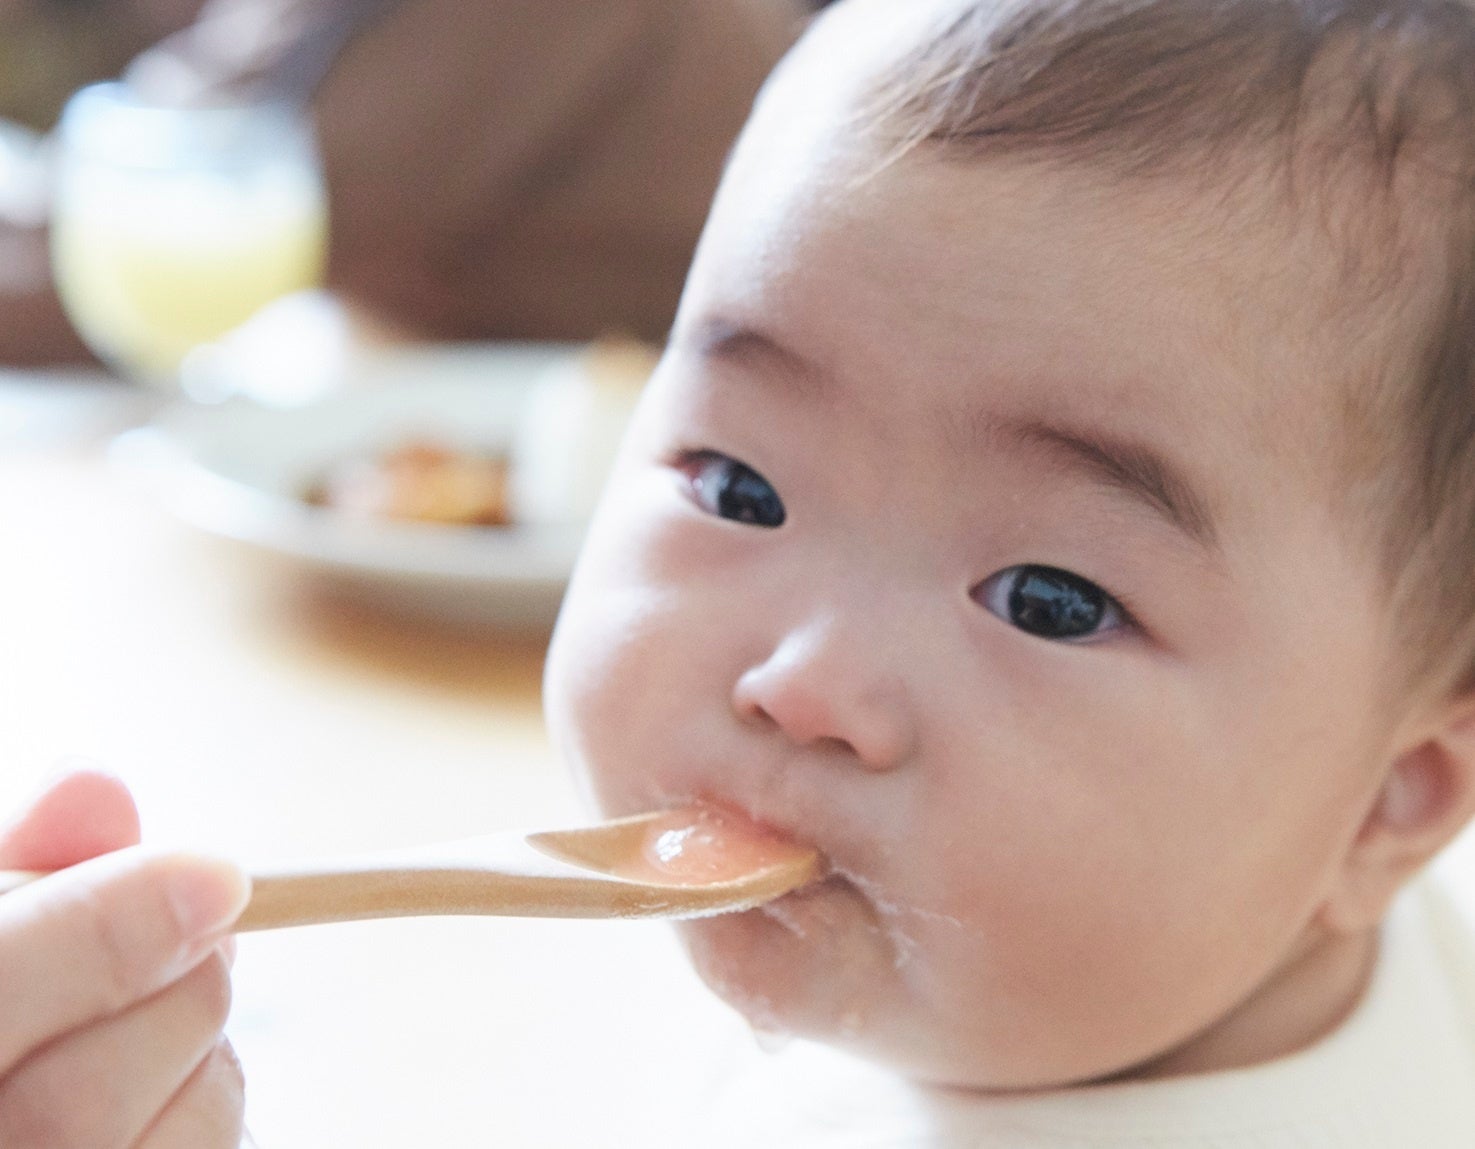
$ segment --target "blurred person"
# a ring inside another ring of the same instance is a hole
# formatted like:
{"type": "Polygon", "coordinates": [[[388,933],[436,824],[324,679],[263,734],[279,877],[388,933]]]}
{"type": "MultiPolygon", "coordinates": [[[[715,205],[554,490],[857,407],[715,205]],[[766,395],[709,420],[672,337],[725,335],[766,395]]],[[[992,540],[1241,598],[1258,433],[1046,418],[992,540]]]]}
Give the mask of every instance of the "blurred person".
{"type": "MultiPolygon", "coordinates": [[[[135,58],[126,73],[141,88],[169,99],[205,101],[221,95],[275,93],[309,103],[316,118],[330,201],[329,287],[369,324],[415,339],[584,339],[614,329],[656,341],[664,336],[721,164],[760,83],[798,32],[808,5],[802,0],[527,0],[210,0],[194,21],[135,58]]],[[[24,365],[88,359],[55,297],[45,256],[45,220],[15,219],[0,234],[7,274],[0,276],[0,361],[24,365]]]]}
{"type": "Polygon", "coordinates": [[[53,126],[69,93],[82,85],[116,75],[137,54],[196,18],[205,0],[0,0],[0,117],[40,132],[53,126]]]}

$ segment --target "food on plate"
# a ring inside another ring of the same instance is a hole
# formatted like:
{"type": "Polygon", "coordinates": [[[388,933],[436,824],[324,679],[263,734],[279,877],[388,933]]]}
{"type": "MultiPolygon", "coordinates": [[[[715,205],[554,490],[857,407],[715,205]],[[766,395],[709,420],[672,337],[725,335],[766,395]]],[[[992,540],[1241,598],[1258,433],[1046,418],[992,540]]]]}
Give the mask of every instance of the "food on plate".
{"type": "Polygon", "coordinates": [[[580,354],[558,363],[531,382],[506,447],[496,451],[455,447],[423,433],[394,446],[332,464],[304,493],[307,502],[361,517],[468,525],[577,524],[589,519],[609,473],[637,398],[658,360],[656,349],[625,338],[606,338],[592,344],[580,354]]]}
{"type": "Polygon", "coordinates": [[[504,525],[510,521],[508,498],[508,464],[506,458],[461,452],[428,440],[415,440],[370,457],[351,459],[330,468],[307,492],[306,501],[360,517],[472,525],[504,525]]]}

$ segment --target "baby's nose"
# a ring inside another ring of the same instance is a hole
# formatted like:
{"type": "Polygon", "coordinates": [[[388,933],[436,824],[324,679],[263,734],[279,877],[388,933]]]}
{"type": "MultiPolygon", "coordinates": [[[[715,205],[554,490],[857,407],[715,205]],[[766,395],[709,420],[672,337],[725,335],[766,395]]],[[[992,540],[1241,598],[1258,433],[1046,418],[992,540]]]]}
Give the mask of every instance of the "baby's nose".
{"type": "Polygon", "coordinates": [[[848,634],[832,623],[816,625],[789,633],[765,657],[741,673],[733,692],[734,711],[745,721],[772,727],[797,746],[816,747],[828,746],[847,753],[868,769],[880,771],[895,769],[912,753],[915,736],[909,704],[900,679],[890,667],[883,651],[859,634],[848,634]]]}

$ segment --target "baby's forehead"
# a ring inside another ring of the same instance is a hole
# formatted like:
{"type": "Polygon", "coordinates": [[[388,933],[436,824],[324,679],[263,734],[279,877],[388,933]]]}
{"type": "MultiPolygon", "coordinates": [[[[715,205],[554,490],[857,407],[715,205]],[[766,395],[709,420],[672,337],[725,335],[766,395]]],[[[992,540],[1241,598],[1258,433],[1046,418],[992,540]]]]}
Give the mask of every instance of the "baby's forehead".
{"type": "MultiPolygon", "coordinates": [[[[796,52],[767,90],[728,174],[750,219],[784,221],[769,245],[774,261],[793,260],[817,231],[833,245],[850,245],[878,277],[903,276],[909,251],[919,264],[967,252],[978,224],[1006,207],[1013,212],[1021,246],[1071,230],[1078,257],[1053,269],[1085,298],[1145,290],[1170,288],[1157,338],[1171,342],[1194,330],[1205,336],[1205,366],[1234,373],[1267,433],[1307,464],[1307,443],[1327,447],[1319,469],[1334,474],[1342,448],[1328,415],[1360,404],[1353,392],[1415,354],[1442,285],[1436,266],[1438,238],[1418,234],[1420,214],[1386,187],[1380,195],[1366,180],[1304,179],[1305,169],[1286,165],[1284,150],[1253,139],[1221,153],[1217,167],[1192,154],[1145,169],[1118,165],[1108,150],[991,149],[930,139],[907,140],[876,95],[937,25],[935,4],[932,17],[904,16],[862,3],[840,5],[796,52]],[[861,28],[870,33],[854,51],[838,52],[835,45],[861,28]]],[[[954,310],[965,294],[997,287],[999,267],[979,261],[975,277],[961,276],[931,298],[942,312],[954,310]]],[[[888,338],[906,338],[905,327],[892,326],[888,338]]]]}
{"type": "Polygon", "coordinates": [[[1475,49],[1475,16],[1421,3],[1331,3],[1309,24],[1299,0],[1229,0],[1212,8],[1166,0],[1147,0],[1127,14],[1111,6],[1040,0],[1001,5],[970,0],[846,0],[817,20],[766,89],[749,130],[766,148],[803,161],[865,147],[869,164],[918,151],[944,155],[960,167],[994,158],[1056,161],[1065,174],[1115,177],[1123,190],[1155,186],[1207,204],[1200,238],[1239,244],[1261,231],[1272,236],[1264,260],[1270,270],[1291,236],[1301,239],[1295,258],[1343,273],[1322,302],[1345,307],[1408,281],[1429,282],[1423,265],[1448,238],[1451,216],[1469,215],[1469,190],[1475,177],[1475,91],[1463,42],[1475,49]]]}
{"type": "MultiPolygon", "coordinates": [[[[1088,165],[1029,157],[961,158],[927,146],[889,157],[882,137],[842,126],[823,147],[795,148],[789,123],[776,116],[773,137],[756,134],[733,161],[733,186],[720,198],[697,279],[719,276],[736,296],[769,293],[771,309],[799,321],[840,291],[872,296],[873,322],[853,332],[858,339],[938,347],[998,336],[989,325],[1018,317],[1034,335],[1136,325],[1134,356],[1149,360],[1196,340],[1205,372],[1239,373],[1255,384],[1278,366],[1285,375],[1323,362],[1327,373],[1345,373],[1340,360],[1371,333],[1315,227],[1300,225],[1249,179],[1232,192],[1178,178],[1126,181],[1088,165]],[[787,294],[807,286],[808,299],[787,294]]],[[[1283,386],[1265,400],[1279,407],[1304,395],[1283,386]]]]}

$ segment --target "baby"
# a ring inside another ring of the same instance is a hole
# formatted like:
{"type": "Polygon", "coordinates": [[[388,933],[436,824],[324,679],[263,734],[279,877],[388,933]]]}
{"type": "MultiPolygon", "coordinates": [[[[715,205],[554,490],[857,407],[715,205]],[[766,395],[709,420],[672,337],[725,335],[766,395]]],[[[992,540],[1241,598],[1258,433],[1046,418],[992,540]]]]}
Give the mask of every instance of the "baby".
{"type": "MultiPolygon", "coordinates": [[[[561,615],[546,679],[550,728],[605,810],[619,814],[696,799],[738,809],[824,850],[833,876],[764,910],[685,926],[693,961],[712,988],[759,1026],[817,1039],[944,1092],[951,1136],[971,1145],[1475,1146],[1475,946],[1429,939],[1428,912],[1383,931],[1396,896],[1475,811],[1475,9],[1443,0],[850,1],[822,17],[771,81],[732,157],[696,258],[668,350],[645,397],[561,615]]],[[[917,1111],[885,1133],[868,1110],[865,1145],[948,1143],[941,1118],[917,1111]]]]}
{"type": "MultiPolygon", "coordinates": [[[[768,86],[726,172],[666,356],[648,389],[570,592],[548,663],[547,702],[554,739],[612,815],[699,800],[739,810],[826,852],[831,876],[766,908],[684,926],[693,960],[714,989],[761,1028],[812,1038],[784,1066],[796,1101],[760,1089],[733,1107],[755,1123],[738,1145],[1468,1147],[1475,1144],[1475,949],[1417,876],[1475,809],[1475,12],[1454,0],[847,0],[820,19],[768,86]]],[[[206,955],[236,887],[216,872],[188,946],[170,950],[169,975],[206,955]]],[[[0,993],[21,946],[0,920],[0,993]]],[[[168,981],[160,958],[128,990],[168,981]]],[[[233,1113],[223,1084],[198,1108],[233,1113]]]]}

